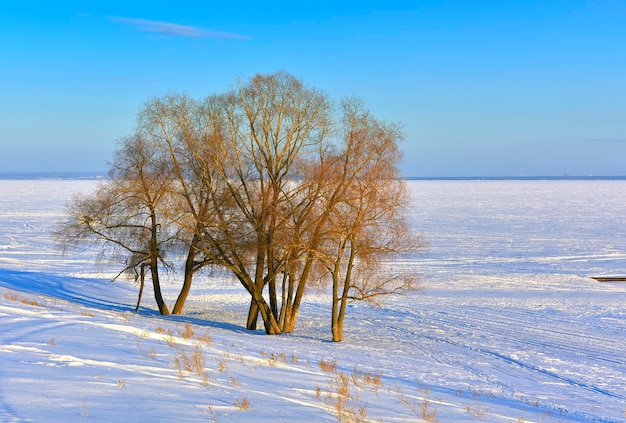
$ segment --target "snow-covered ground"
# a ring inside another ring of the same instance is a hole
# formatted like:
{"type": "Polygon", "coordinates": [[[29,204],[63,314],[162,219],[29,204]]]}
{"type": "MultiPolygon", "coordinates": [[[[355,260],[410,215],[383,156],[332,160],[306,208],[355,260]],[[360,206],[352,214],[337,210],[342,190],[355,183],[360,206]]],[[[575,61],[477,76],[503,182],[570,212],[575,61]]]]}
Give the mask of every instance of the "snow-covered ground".
{"type": "MultiPolygon", "coordinates": [[[[598,283],[588,276],[626,275],[626,181],[411,181],[414,223],[430,244],[422,254],[399,264],[421,275],[422,291],[387,301],[383,310],[355,304],[348,313],[344,343],[329,343],[329,309],[322,294],[307,297],[295,334],[272,336],[242,330],[249,298],[230,279],[198,278],[184,316],[162,318],[156,314],[149,289],[139,315],[133,312],[138,288],[130,281],[108,282],[117,269],[94,264],[94,251],[73,251],[62,257],[49,232],[63,217],[63,205],[73,192],[92,190],[94,181],[4,181],[0,182],[0,422],[97,421],[168,421],[333,422],[341,409],[346,417],[361,414],[362,421],[612,422],[626,422],[626,283],[598,283]]],[[[176,277],[164,287],[171,305],[176,294],[176,277]]]]}

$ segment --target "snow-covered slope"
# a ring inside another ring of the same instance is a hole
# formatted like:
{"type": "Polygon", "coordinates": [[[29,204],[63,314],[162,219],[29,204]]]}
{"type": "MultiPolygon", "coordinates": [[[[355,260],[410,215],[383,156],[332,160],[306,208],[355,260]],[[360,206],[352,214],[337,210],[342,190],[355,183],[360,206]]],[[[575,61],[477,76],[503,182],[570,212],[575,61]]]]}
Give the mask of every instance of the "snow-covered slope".
{"type": "MultiPolygon", "coordinates": [[[[0,422],[40,421],[244,421],[265,422],[338,421],[337,413],[362,417],[361,421],[618,422],[626,421],[626,283],[597,283],[588,276],[626,274],[626,181],[410,181],[415,226],[430,244],[423,254],[399,263],[421,274],[423,291],[387,301],[383,310],[354,304],[348,312],[344,343],[329,343],[329,310],[323,294],[312,294],[302,309],[298,329],[292,334],[271,337],[242,329],[249,298],[230,280],[206,277],[197,280],[184,317],[158,317],[147,291],[140,314],[133,313],[137,288],[131,281],[108,282],[117,269],[95,265],[93,250],[75,251],[61,256],[49,233],[63,215],[63,205],[73,192],[92,190],[94,181],[0,181],[0,422]]],[[[172,302],[178,284],[174,274],[165,287],[166,297],[172,302]]]]}

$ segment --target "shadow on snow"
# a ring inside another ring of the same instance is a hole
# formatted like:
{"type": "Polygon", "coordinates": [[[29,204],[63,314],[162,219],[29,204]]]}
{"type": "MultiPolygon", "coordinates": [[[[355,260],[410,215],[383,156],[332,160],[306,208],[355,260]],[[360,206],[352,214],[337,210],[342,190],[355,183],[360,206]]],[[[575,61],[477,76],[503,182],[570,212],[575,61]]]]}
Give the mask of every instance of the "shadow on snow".
{"type": "MultiPolygon", "coordinates": [[[[136,300],[137,291],[120,287],[115,301],[103,298],[96,292],[111,293],[110,289],[100,290],[99,286],[113,283],[106,279],[90,278],[81,278],[42,272],[32,272],[13,270],[0,268],[0,286],[27,294],[38,295],[65,301],[91,308],[109,311],[135,313],[135,306],[131,303],[136,300]],[[125,303],[126,297],[130,303],[125,303]]],[[[164,318],[173,321],[229,330],[235,332],[260,333],[263,331],[248,331],[241,327],[230,323],[213,321],[190,316],[178,315],[161,316],[157,310],[142,306],[139,312],[143,317],[164,318]]]]}

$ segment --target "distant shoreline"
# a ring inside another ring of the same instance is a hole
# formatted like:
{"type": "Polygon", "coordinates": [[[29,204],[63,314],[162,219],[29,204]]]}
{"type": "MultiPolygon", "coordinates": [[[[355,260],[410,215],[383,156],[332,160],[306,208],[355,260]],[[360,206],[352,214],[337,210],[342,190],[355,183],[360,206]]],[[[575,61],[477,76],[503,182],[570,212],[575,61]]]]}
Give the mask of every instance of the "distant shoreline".
{"type": "Polygon", "coordinates": [[[575,181],[580,180],[626,180],[626,176],[575,176],[565,175],[563,176],[484,176],[462,177],[406,177],[401,179],[408,180],[413,180],[426,181],[430,180],[443,181],[477,181],[481,180],[490,181],[503,181],[507,180],[518,181],[563,180],[571,180],[575,181]]]}
{"type": "MultiPolygon", "coordinates": [[[[462,176],[440,177],[404,177],[400,179],[411,181],[505,181],[509,180],[514,181],[537,181],[546,180],[550,181],[565,180],[579,181],[592,180],[626,180],[626,175],[622,176],[596,176],[590,175],[584,176],[564,175],[562,176],[462,176]]],[[[43,171],[41,172],[0,172],[0,180],[98,180],[107,178],[107,171],[60,172],[43,171]]]]}
{"type": "Polygon", "coordinates": [[[39,172],[0,172],[0,180],[44,180],[48,179],[69,180],[90,180],[107,179],[107,171],[87,171],[77,172],[63,171],[61,172],[45,171],[39,172]]]}

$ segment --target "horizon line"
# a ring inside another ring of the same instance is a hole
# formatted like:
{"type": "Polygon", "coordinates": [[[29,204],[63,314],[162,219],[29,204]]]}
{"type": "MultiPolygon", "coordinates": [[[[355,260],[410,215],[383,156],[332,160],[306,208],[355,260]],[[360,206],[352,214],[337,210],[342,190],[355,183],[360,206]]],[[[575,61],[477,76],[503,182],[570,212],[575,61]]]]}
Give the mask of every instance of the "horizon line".
{"type": "MultiPolygon", "coordinates": [[[[519,175],[515,176],[511,175],[491,176],[403,176],[398,179],[405,180],[451,180],[449,181],[458,180],[626,180],[626,175],[568,175],[519,175]]],[[[0,172],[0,179],[5,180],[30,180],[45,179],[106,179],[108,176],[108,171],[18,171],[0,172]]]]}

